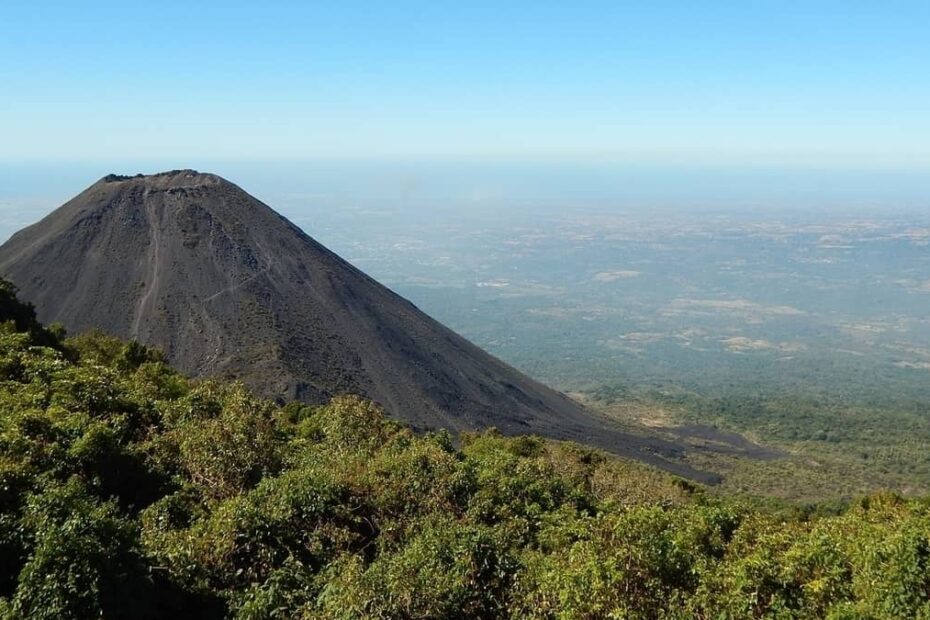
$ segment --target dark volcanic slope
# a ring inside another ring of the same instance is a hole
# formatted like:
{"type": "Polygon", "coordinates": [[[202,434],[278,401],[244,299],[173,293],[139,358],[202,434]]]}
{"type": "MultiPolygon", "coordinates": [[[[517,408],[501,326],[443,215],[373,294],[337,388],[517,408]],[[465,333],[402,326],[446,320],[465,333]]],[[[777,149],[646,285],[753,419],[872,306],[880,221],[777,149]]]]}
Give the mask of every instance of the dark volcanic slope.
{"type": "Polygon", "coordinates": [[[585,442],[708,481],[708,476],[662,458],[677,454],[677,445],[628,435],[604,426],[567,397],[532,380],[468,342],[332,253],[264,204],[220,177],[187,170],[140,177],[107,176],[36,224],[17,233],[0,248],[0,273],[20,287],[22,297],[33,301],[43,322],[62,322],[72,333],[94,328],[163,348],[174,366],[193,376],[236,376],[264,395],[319,403],[338,393],[358,393],[379,402],[387,411],[419,428],[473,429],[494,426],[507,434],[530,433],[585,442]]]}

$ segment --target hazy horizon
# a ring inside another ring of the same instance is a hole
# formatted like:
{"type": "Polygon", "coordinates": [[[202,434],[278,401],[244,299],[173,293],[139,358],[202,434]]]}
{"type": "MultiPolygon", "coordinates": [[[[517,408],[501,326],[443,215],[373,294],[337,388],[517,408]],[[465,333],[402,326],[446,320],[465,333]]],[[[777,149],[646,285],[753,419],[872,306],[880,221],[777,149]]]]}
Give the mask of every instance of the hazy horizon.
{"type": "Polygon", "coordinates": [[[699,212],[808,215],[924,213],[930,210],[930,174],[919,171],[832,169],[749,166],[657,166],[609,163],[589,164],[557,162],[400,162],[350,161],[268,162],[179,160],[175,166],[166,161],[118,163],[109,162],[62,164],[0,164],[0,238],[5,239],[18,229],[41,218],[108,173],[135,174],[189,167],[222,175],[294,220],[335,210],[389,210],[401,220],[406,216],[418,219],[425,212],[451,217],[536,213],[676,213],[699,212]]]}
{"type": "Polygon", "coordinates": [[[0,24],[0,208],[0,238],[41,217],[104,175],[192,168],[222,175],[294,219],[335,209],[393,209],[398,215],[451,210],[462,215],[522,211],[668,211],[889,212],[930,210],[930,83],[925,76],[930,44],[924,32],[930,10],[923,2],[865,3],[613,3],[609,2],[437,5],[422,2],[317,4],[269,2],[259,12],[242,3],[163,3],[158,10],[175,17],[165,21],[145,7],[105,1],[83,5],[54,1],[6,6],[0,24]]]}

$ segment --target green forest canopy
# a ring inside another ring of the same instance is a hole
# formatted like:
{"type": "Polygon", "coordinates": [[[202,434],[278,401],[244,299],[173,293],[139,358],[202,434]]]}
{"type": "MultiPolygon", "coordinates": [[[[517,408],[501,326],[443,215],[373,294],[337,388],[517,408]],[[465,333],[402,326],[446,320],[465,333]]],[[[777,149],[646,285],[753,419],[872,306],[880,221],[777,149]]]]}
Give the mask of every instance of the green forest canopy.
{"type": "Polygon", "coordinates": [[[0,614],[10,618],[508,618],[930,618],[930,503],[889,494],[868,496],[836,512],[768,510],[711,495],[687,481],[579,446],[527,437],[506,438],[490,432],[462,437],[458,446],[447,433],[416,435],[358,397],[339,397],[326,406],[278,405],[254,398],[239,383],[191,382],[169,368],[157,352],[96,333],[65,339],[62,330],[39,326],[31,307],[16,300],[14,287],[2,282],[0,292],[0,614]]]}

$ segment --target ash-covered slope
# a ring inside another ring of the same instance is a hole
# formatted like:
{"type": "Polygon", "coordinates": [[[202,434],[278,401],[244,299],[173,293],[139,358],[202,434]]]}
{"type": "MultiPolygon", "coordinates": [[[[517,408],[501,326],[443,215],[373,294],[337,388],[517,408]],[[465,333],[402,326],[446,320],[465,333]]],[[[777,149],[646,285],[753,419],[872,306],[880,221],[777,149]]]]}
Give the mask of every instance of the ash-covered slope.
{"type": "Polygon", "coordinates": [[[479,429],[494,426],[506,434],[531,433],[588,443],[706,481],[714,478],[667,459],[679,453],[677,444],[620,433],[596,419],[574,401],[534,381],[460,337],[313,240],[293,224],[233,184],[217,176],[186,170],[147,176],[107,176],[39,222],[17,233],[0,248],[0,274],[18,285],[22,297],[34,303],[42,322],[61,322],[73,333],[93,328],[162,348],[173,365],[192,376],[234,376],[265,396],[319,403],[338,393],[356,393],[377,401],[391,414],[419,428],[479,429]]]}

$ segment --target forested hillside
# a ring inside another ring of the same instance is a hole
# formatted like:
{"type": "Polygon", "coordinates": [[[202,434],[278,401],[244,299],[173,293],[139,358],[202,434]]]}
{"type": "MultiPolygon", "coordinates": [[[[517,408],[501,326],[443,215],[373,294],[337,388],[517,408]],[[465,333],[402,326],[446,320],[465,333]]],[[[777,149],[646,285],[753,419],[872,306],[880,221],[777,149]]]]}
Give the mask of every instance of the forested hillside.
{"type": "Polygon", "coordinates": [[[0,616],[11,618],[572,618],[930,618],[930,502],[873,494],[841,509],[762,509],[717,496],[675,477],[575,445],[486,433],[454,439],[447,434],[416,435],[357,397],[339,397],[326,406],[278,405],[252,397],[240,384],[189,381],[168,367],[157,352],[96,333],[65,339],[60,330],[38,326],[30,307],[17,301],[11,285],[0,285],[0,592],[0,616]]]}

